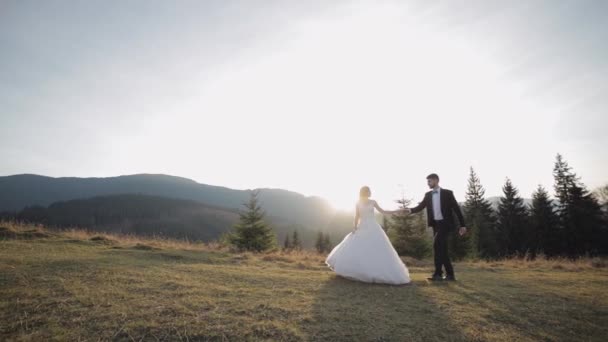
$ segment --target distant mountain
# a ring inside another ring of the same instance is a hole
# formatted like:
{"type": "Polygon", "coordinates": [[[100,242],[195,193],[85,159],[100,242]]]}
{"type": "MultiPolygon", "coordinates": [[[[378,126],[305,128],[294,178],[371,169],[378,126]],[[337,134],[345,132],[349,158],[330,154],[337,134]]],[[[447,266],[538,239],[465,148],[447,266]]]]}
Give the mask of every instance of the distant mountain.
{"type": "Polygon", "coordinates": [[[127,234],[154,235],[208,241],[216,239],[229,230],[238,219],[237,211],[208,206],[196,201],[146,195],[125,194],[123,195],[112,195],[56,202],[47,207],[39,206],[30,206],[10,216],[5,213],[6,218],[13,218],[22,221],[40,223],[53,228],[66,228],[77,227],[95,231],[115,232],[127,234]]]}
{"type": "MultiPolygon", "coordinates": [[[[102,178],[87,178],[65,177],[57,178],[28,174],[0,177],[0,211],[14,211],[22,209],[27,206],[38,205],[46,206],[55,202],[117,194],[143,194],[198,201],[207,205],[221,208],[238,209],[249,198],[251,190],[238,190],[198,183],[189,179],[167,175],[153,174],[141,174],[102,178]]],[[[310,228],[317,228],[326,226],[332,219],[336,212],[325,200],[317,197],[309,197],[290,191],[278,189],[260,189],[260,199],[264,208],[269,215],[282,218],[287,221],[310,228]]]]}
{"type": "MultiPolygon", "coordinates": [[[[27,174],[0,177],[0,211],[17,212],[27,207],[40,206],[45,207],[50,205],[46,214],[51,213],[52,223],[64,223],[69,222],[73,225],[100,227],[99,222],[90,222],[89,214],[93,208],[107,206],[108,202],[116,201],[127,208],[134,207],[145,207],[144,214],[139,221],[138,226],[129,224],[127,230],[137,232],[142,229],[147,233],[159,233],[169,226],[173,235],[186,231],[194,234],[189,238],[200,238],[205,240],[218,237],[223,232],[229,230],[236,219],[236,212],[249,197],[252,190],[238,190],[198,183],[189,179],[161,174],[142,174],[103,178],[51,177],[27,174]],[[158,227],[151,223],[155,217],[154,209],[163,212],[172,212],[183,221],[187,222],[186,227],[178,229],[174,227],[178,224],[166,225],[170,217],[165,215],[163,220],[157,219],[158,227]],[[63,208],[71,208],[67,210],[75,215],[74,220],[55,221],[63,208]],[[162,197],[154,200],[144,197],[125,197],[126,193],[162,197]],[[81,218],[72,208],[82,206],[84,211],[81,218]],[[199,223],[198,228],[208,232],[195,231],[192,227],[195,222],[199,223]],[[161,221],[165,228],[160,227],[161,221]]],[[[338,241],[352,227],[352,215],[336,211],[324,200],[318,197],[308,197],[298,193],[280,189],[259,189],[261,202],[281,242],[286,234],[298,230],[305,245],[311,245],[317,231],[321,230],[329,233],[334,241],[338,241]]],[[[104,222],[103,229],[120,230],[119,224],[104,222]]],[[[41,208],[29,208],[32,215],[31,210],[41,210],[41,208]]]]}
{"type": "MultiPolygon", "coordinates": [[[[162,236],[197,241],[209,241],[216,240],[229,231],[239,219],[238,210],[209,206],[197,201],[138,194],[119,194],[56,202],[48,206],[29,206],[17,212],[0,212],[0,219],[44,224],[50,228],[85,228],[92,231],[111,232],[129,234],[162,236]]],[[[266,220],[277,234],[278,243],[282,242],[287,234],[292,235],[297,228],[304,247],[313,247],[317,232],[300,225],[292,224],[279,217],[267,216],[266,220]]],[[[350,216],[335,215],[349,220],[333,220],[326,229],[335,242],[343,236],[345,232],[338,229],[329,229],[329,227],[350,227],[350,216]]]]}
{"type": "MultiPolygon", "coordinates": [[[[0,212],[17,212],[24,217],[40,222],[58,226],[78,226],[101,230],[141,234],[162,234],[174,237],[187,237],[191,239],[212,240],[229,231],[238,218],[238,211],[249,197],[252,190],[237,190],[224,187],[202,184],[186,178],[157,174],[141,174],[102,178],[50,177],[28,174],[0,177],[0,212]]],[[[305,245],[312,246],[317,231],[321,230],[330,234],[332,241],[337,242],[352,228],[352,214],[334,210],[326,201],[318,197],[309,197],[283,189],[259,189],[261,202],[280,241],[297,229],[305,245]]],[[[489,201],[496,209],[501,197],[488,197],[489,201]]],[[[531,204],[531,199],[524,199],[526,204],[531,204]]]]}

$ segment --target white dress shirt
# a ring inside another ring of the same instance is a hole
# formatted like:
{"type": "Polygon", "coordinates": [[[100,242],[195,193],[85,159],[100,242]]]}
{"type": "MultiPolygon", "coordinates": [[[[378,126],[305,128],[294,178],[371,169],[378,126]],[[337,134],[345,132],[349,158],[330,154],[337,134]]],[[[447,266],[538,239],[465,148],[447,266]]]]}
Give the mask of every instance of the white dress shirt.
{"type": "Polygon", "coordinates": [[[433,210],[434,220],[439,221],[437,220],[442,220],[444,219],[441,211],[440,192],[441,188],[437,187],[433,189],[432,198],[432,202],[433,210]]]}

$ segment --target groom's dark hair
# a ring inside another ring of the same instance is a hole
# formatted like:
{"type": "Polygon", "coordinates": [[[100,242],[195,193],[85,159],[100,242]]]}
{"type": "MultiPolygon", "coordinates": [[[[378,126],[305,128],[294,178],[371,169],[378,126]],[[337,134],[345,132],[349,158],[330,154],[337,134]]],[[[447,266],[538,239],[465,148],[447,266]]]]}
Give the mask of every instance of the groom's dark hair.
{"type": "Polygon", "coordinates": [[[439,177],[436,173],[432,173],[430,174],[425,178],[428,179],[433,179],[439,181],[439,177]]]}

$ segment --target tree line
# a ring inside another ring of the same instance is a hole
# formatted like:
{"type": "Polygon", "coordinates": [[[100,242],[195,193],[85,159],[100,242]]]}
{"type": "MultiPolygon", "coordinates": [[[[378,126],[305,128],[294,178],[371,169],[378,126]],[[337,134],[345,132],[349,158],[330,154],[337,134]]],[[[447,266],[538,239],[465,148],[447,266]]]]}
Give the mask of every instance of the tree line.
{"type": "MultiPolygon", "coordinates": [[[[469,233],[461,237],[454,233],[450,238],[450,252],[454,259],[473,258],[491,259],[518,256],[534,258],[540,255],[547,257],[570,257],[608,255],[608,186],[601,188],[594,194],[590,193],[562,156],[557,154],[553,172],[555,198],[551,198],[547,190],[539,185],[532,195],[532,203],[527,205],[514,184],[507,178],[502,188],[503,194],[496,210],[485,196],[485,190],[475,170],[471,167],[464,204],[462,206],[469,233]]],[[[421,259],[430,255],[432,243],[428,233],[426,220],[421,212],[414,215],[396,214],[383,220],[383,226],[399,254],[421,259]]],[[[256,199],[258,194],[254,192],[249,202],[245,204],[246,210],[240,214],[240,220],[230,238],[231,243],[241,250],[261,251],[276,248],[276,238],[271,229],[264,221],[264,214],[256,199]]],[[[333,247],[328,235],[319,231],[315,245],[318,253],[328,253],[333,247]]],[[[291,237],[287,235],[283,245],[284,250],[302,249],[296,229],[291,237]]],[[[402,208],[410,207],[411,202],[404,197],[397,201],[402,208]]]]}
{"type": "MultiPolygon", "coordinates": [[[[608,185],[591,194],[561,155],[557,155],[553,171],[555,197],[552,199],[544,187],[539,185],[532,195],[532,204],[526,205],[516,186],[507,178],[502,188],[503,194],[496,210],[485,197],[485,190],[475,170],[471,167],[463,210],[469,232],[463,238],[454,233],[450,238],[450,252],[455,259],[470,258],[491,259],[518,256],[532,258],[542,255],[546,257],[570,257],[606,255],[608,251],[608,185]]],[[[430,254],[431,238],[425,233],[426,223],[421,214],[409,216],[403,215],[395,215],[385,224],[390,227],[389,235],[399,253],[420,258],[430,254]]],[[[404,208],[410,204],[404,199],[398,201],[404,208]]]]}
{"type": "Polygon", "coordinates": [[[48,227],[61,229],[77,227],[95,231],[111,232],[127,234],[152,235],[197,241],[209,241],[214,240],[230,229],[238,217],[237,212],[208,206],[195,201],[140,194],[116,194],[83,199],[77,199],[53,203],[47,207],[34,205],[15,212],[0,212],[0,220],[25,222],[42,224],[48,227]]]}
{"type": "MultiPolygon", "coordinates": [[[[526,205],[516,186],[507,178],[503,187],[503,195],[496,209],[485,197],[485,190],[476,172],[471,167],[463,210],[469,231],[463,238],[454,233],[450,238],[450,252],[455,259],[470,258],[483,258],[487,259],[517,256],[575,257],[587,255],[608,255],[608,185],[591,194],[561,155],[557,155],[554,167],[554,197],[541,185],[532,193],[532,204],[526,205]]],[[[95,227],[101,226],[131,233],[159,233],[171,236],[194,238],[208,237],[194,234],[221,234],[220,229],[209,228],[225,226],[230,217],[213,216],[218,222],[209,222],[209,215],[199,215],[200,210],[208,210],[195,202],[138,195],[118,195],[57,203],[46,208],[38,207],[29,207],[18,213],[1,213],[0,218],[32,221],[60,227],[73,226],[95,227]],[[183,224],[185,212],[192,221],[187,227],[183,224]]],[[[265,214],[258,201],[258,192],[253,192],[243,211],[239,212],[239,220],[225,240],[240,250],[261,251],[279,248],[274,231],[265,220],[265,214]]],[[[430,256],[432,243],[423,213],[412,215],[398,214],[383,218],[383,226],[399,254],[422,258],[430,256]]],[[[329,253],[333,247],[329,235],[319,230],[314,248],[320,253],[329,253]]],[[[283,250],[298,250],[303,247],[298,231],[294,230],[290,236],[288,231],[283,246],[283,250]]],[[[411,202],[404,197],[397,201],[402,208],[410,207],[411,202]]]]}

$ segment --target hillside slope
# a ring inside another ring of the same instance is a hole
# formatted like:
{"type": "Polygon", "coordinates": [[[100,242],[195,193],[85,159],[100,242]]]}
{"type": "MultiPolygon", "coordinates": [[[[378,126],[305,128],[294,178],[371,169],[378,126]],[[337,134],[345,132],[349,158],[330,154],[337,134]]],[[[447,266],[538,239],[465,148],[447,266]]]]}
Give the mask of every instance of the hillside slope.
{"type": "MultiPolygon", "coordinates": [[[[223,234],[233,231],[233,226],[239,220],[238,210],[211,206],[197,201],[139,194],[118,194],[55,202],[46,207],[40,206],[27,207],[17,212],[0,212],[0,220],[27,222],[41,224],[54,228],[82,227],[92,231],[153,236],[158,235],[167,237],[197,241],[211,241],[220,239],[223,234]]],[[[297,230],[303,247],[313,249],[318,230],[325,230],[332,241],[340,241],[350,228],[352,219],[348,216],[337,215],[322,229],[315,230],[292,223],[282,217],[266,215],[265,219],[274,230],[279,246],[287,235],[292,235],[297,230]]]]}
{"type": "MultiPolygon", "coordinates": [[[[233,231],[233,226],[239,220],[238,210],[210,206],[197,201],[138,194],[119,194],[56,202],[47,207],[37,206],[28,207],[16,213],[0,213],[0,220],[18,221],[42,224],[54,228],[63,228],[80,227],[92,231],[153,236],[158,235],[173,238],[207,242],[220,239],[223,234],[233,231]]],[[[271,226],[277,237],[277,242],[281,243],[287,234],[292,235],[297,228],[303,247],[313,248],[317,233],[295,225],[280,217],[266,216],[266,220],[271,226]]],[[[334,229],[330,235],[333,241],[338,241],[345,233],[334,229]]],[[[347,226],[351,221],[347,222],[331,224],[347,226]]]]}
{"type": "MultiPolygon", "coordinates": [[[[250,195],[250,190],[238,190],[198,183],[189,179],[167,175],[151,174],[141,174],[102,178],[88,178],[66,177],[55,178],[29,174],[16,175],[0,177],[0,211],[16,211],[28,206],[37,205],[46,206],[55,202],[118,194],[142,194],[192,200],[198,201],[210,206],[232,209],[239,209],[250,195]]],[[[260,200],[269,215],[315,230],[324,229],[336,214],[326,201],[317,197],[309,197],[290,191],[279,189],[260,189],[260,200]]]]}
{"type": "Polygon", "coordinates": [[[456,263],[460,282],[432,286],[423,280],[431,268],[430,264],[406,260],[414,280],[412,285],[398,287],[358,283],[339,278],[322,265],[323,257],[315,254],[238,254],[204,245],[108,236],[94,236],[78,231],[59,234],[26,227],[7,226],[0,231],[0,340],[125,340],[296,341],[539,341],[603,341],[608,334],[608,295],[605,290],[608,275],[604,260],[582,260],[578,262],[534,262],[456,263]]]}
{"type": "Polygon", "coordinates": [[[82,227],[92,231],[113,232],[127,234],[150,235],[159,235],[173,238],[208,241],[217,239],[223,234],[231,230],[233,225],[238,221],[238,211],[208,206],[196,201],[137,194],[125,194],[123,195],[111,195],[57,202],[45,207],[28,207],[16,214],[14,218],[20,221],[41,223],[48,226],[59,228],[82,227]]]}

